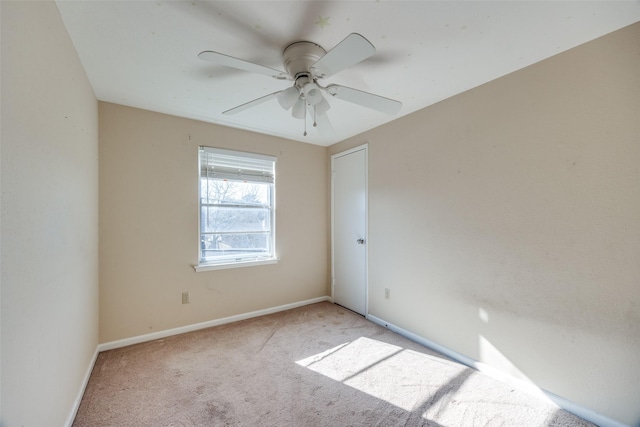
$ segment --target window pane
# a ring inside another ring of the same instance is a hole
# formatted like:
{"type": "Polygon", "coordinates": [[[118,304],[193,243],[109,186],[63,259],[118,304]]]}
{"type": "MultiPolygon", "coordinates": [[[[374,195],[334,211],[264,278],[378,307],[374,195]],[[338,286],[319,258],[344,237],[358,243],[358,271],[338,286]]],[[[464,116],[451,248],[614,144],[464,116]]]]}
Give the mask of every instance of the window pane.
{"type": "Polygon", "coordinates": [[[203,205],[201,213],[201,233],[222,232],[261,232],[270,231],[271,227],[270,221],[271,217],[269,209],[265,208],[245,208],[239,207],[207,206],[203,205]]]}
{"type": "Polygon", "coordinates": [[[270,254],[270,238],[268,234],[253,234],[239,233],[237,234],[211,234],[203,235],[202,246],[201,250],[203,259],[208,259],[226,255],[235,256],[270,254]]]}
{"type": "Polygon", "coordinates": [[[247,205],[252,206],[268,206],[270,203],[270,190],[271,184],[267,183],[261,183],[230,181],[203,178],[201,181],[201,196],[204,204],[208,198],[208,203],[221,204],[247,205]]]}

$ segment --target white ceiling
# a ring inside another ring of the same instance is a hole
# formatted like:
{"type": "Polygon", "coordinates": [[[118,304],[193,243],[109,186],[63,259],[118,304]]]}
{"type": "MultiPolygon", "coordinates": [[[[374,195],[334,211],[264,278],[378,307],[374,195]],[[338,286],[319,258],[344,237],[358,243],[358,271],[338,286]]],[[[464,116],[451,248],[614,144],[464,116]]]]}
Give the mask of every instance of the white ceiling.
{"type": "Polygon", "coordinates": [[[325,146],[358,134],[640,20],[640,1],[263,1],[80,1],[58,0],[57,5],[98,99],[106,101],[325,146]],[[323,85],[336,83],[401,101],[403,106],[399,114],[391,116],[337,99],[331,99],[328,115],[335,130],[335,138],[321,138],[308,122],[309,134],[303,137],[304,123],[283,110],[275,99],[235,115],[221,115],[223,111],[264,95],[287,88],[292,82],[276,80],[264,75],[214,65],[196,58],[200,51],[211,50],[282,70],[282,50],[294,41],[312,41],[329,50],[352,32],[360,33],[376,47],[376,53],[368,59],[323,81],[323,85]]]}

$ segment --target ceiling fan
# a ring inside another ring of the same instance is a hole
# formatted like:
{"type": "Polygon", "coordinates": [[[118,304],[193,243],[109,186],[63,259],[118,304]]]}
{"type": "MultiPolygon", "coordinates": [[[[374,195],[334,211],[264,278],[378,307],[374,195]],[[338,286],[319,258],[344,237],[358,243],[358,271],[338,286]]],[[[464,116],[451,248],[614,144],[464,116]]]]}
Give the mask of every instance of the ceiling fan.
{"type": "Polygon", "coordinates": [[[275,69],[212,51],[203,51],[197,56],[201,59],[215,64],[266,75],[279,80],[289,80],[295,82],[289,88],[269,94],[224,111],[222,114],[235,114],[256,106],[276,97],[280,105],[286,110],[291,109],[293,117],[305,120],[305,137],[307,111],[313,119],[313,124],[322,136],[332,136],[334,131],[326,113],[330,108],[330,104],[322,93],[326,93],[330,96],[388,114],[396,114],[403,107],[401,102],[337,84],[321,85],[318,80],[327,78],[375,54],[375,47],[360,34],[352,33],[327,53],[320,45],[306,41],[300,41],[291,44],[283,50],[283,65],[286,72],[275,69]]]}

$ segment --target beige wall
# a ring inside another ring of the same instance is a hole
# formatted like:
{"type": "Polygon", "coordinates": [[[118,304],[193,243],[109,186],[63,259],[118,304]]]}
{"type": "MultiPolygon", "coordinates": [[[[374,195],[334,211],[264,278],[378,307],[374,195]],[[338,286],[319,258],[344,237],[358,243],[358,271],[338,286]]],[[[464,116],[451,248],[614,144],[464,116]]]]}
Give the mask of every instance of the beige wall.
{"type": "Polygon", "coordinates": [[[107,342],[329,295],[328,263],[327,168],[326,148],[107,103],[99,103],[100,137],[100,342],[107,342]],[[192,267],[198,260],[198,161],[197,148],[201,145],[232,149],[276,156],[276,248],[280,260],[277,264],[196,273],[192,267]],[[181,298],[182,291],[190,291],[191,303],[182,305],[181,298]]]}
{"type": "Polygon", "coordinates": [[[640,233],[640,27],[638,23],[329,148],[331,154],[368,141],[369,145],[369,311],[373,315],[465,355],[530,380],[542,388],[616,420],[634,425],[640,422],[640,233]],[[391,300],[384,300],[384,288],[391,288],[391,300]]]}
{"type": "Polygon", "coordinates": [[[1,282],[1,390],[2,410],[0,424],[4,426],[62,426],[71,413],[98,344],[98,122],[97,102],[54,2],[17,2],[1,1],[0,6],[2,39],[1,100],[1,243],[2,261],[1,282]]]}

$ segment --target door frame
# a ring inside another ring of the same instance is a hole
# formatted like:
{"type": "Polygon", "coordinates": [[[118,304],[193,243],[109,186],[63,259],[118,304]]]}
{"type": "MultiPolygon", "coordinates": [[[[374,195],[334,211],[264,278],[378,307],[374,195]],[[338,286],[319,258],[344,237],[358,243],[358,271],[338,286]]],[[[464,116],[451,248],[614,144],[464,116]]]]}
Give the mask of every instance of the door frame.
{"type": "Polygon", "coordinates": [[[369,246],[369,234],[368,219],[369,215],[368,178],[368,143],[363,144],[335,154],[331,155],[331,216],[331,302],[334,302],[335,274],[335,250],[334,246],[335,240],[334,232],[335,228],[334,223],[335,219],[334,198],[334,165],[335,159],[351,154],[358,151],[364,151],[365,193],[365,216],[364,220],[365,238],[365,293],[365,311],[364,316],[367,317],[369,313],[369,280],[368,282],[369,274],[368,262],[369,254],[368,248],[369,246]]]}

